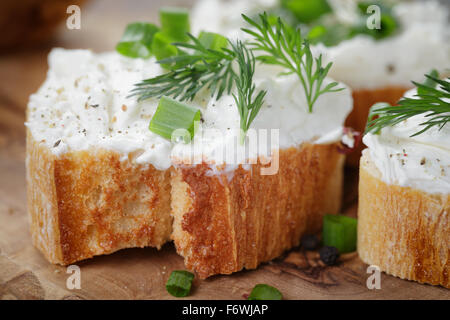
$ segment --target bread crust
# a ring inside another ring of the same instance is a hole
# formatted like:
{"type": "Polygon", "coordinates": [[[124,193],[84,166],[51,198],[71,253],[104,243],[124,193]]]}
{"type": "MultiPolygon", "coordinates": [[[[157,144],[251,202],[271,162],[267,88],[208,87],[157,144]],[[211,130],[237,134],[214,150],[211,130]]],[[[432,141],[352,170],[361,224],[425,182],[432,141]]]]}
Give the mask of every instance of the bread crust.
{"type": "Polygon", "coordinates": [[[301,237],[305,233],[314,233],[321,229],[323,214],[328,213],[338,213],[341,205],[343,155],[338,153],[336,144],[320,145],[304,144],[300,147],[281,150],[279,154],[279,172],[274,175],[260,175],[261,163],[255,164],[248,171],[240,166],[230,178],[229,173],[211,174],[210,168],[205,164],[189,167],[179,167],[172,172],[172,212],[174,216],[174,226],[172,236],[179,254],[184,257],[186,267],[196,272],[201,279],[218,274],[228,274],[244,269],[254,269],[261,263],[271,260],[279,256],[286,250],[298,245],[301,237]]]}
{"type": "Polygon", "coordinates": [[[35,140],[28,130],[27,135],[27,187],[28,209],[33,243],[51,263],[66,265],[71,263],[98,255],[111,253],[123,248],[151,246],[160,247],[170,238],[172,222],[170,215],[170,171],[158,171],[152,166],[137,165],[129,159],[122,162],[118,153],[106,150],[72,152],[56,157],[45,144],[35,140]]]}
{"type": "MultiPolygon", "coordinates": [[[[353,103],[353,108],[346,120],[345,125],[354,129],[360,132],[364,132],[368,117],[369,110],[376,102],[386,102],[390,104],[395,105],[403,95],[409,88],[400,86],[389,87],[374,89],[356,89],[352,91],[353,103]]],[[[351,153],[347,157],[346,164],[353,167],[358,167],[361,153],[364,148],[363,144],[361,142],[360,145],[351,153]]]]}
{"type": "Polygon", "coordinates": [[[365,263],[378,266],[382,271],[401,278],[450,288],[450,194],[430,194],[417,189],[387,184],[381,180],[381,174],[372,162],[368,153],[364,153],[361,160],[360,173],[358,218],[358,254],[365,263]]]}

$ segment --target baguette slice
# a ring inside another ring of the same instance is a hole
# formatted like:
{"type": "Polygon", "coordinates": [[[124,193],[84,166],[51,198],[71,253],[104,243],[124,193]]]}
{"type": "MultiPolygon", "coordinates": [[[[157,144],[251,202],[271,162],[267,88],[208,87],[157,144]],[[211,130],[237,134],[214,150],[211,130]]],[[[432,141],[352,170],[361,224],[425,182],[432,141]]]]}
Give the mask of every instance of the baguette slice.
{"type": "Polygon", "coordinates": [[[300,147],[281,150],[279,154],[279,172],[274,175],[260,175],[261,163],[255,164],[248,171],[241,166],[232,173],[223,172],[219,175],[211,175],[210,167],[204,164],[193,167],[179,167],[172,172],[172,211],[174,218],[174,223],[172,236],[178,252],[185,258],[185,265],[203,278],[218,274],[228,274],[244,269],[254,269],[261,263],[271,260],[279,256],[286,250],[298,245],[302,234],[318,232],[321,228],[323,215],[327,213],[338,213],[341,205],[343,155],[338,153],[336,144],[318,145],[304,144],[300,147]]]}
{"type": "Polygon", "coordinates": [[[358,254],[365,263],[378,266],[382,271],[401,278],[450,288],[450,194],[432,194],[416,189],[387,184],[381,180],[381,174],[370,158],[369,154],[365,151],[361,160],[359,192],[358,227],[358,254]]]}
{"type": "Polygon", "coordinates": [[[152,165],[146,166],[134,164],[130,161],[120,161],[120,155],[114,152],[103,150],[72,152],[56,157],[45,144],[35,140],[28,130],[27,135],[27,153],[26,157],[27,177],[28,209],[33,243],[51,263],[65,265],[97,255],[108,254],[123,248],[151,246],[160,247],[169,240],[172,228],[172,219],[170,215],[170,172],[156,170],[152,165]]]}
{"type": "MultiPolygon", "coordinates": [[[[381,102],[386,102],[395,105],[403,95],[409,88],[405,87],[396,87],[388,87],[377,89],[356,89],[352,91],[353,101],[353,108],[346,120],[345,125],[354,129],[362,133],[365,129],[370,108],[376,103],[381,102]]],[[[362,151],[364,147],[362,143],[360,143],[356,150],[348,155],[346,160],[346,164],[352,167],[358,167],[362,151]]]]}

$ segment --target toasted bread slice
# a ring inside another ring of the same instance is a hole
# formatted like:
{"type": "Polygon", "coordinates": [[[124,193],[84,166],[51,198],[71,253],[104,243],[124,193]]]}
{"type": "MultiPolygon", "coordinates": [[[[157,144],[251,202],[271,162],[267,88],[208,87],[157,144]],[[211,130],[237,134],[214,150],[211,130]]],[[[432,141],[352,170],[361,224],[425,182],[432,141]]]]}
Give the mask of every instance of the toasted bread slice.
{"type": "Polygon", "coordinates": [[[358,222],[358,253],[362,260],[367,263],[378,266],[382,271],[401,278],[450,288],[450,194],[432,194],[416,189],[394,185],[389,185],[381,180],[381,174],[372,161],[368,153],[363,153],[360,169],[358,222]]]}
{"type": "Polygon", "coordinates": [[[111,151],[103,150],[70,152],[61,156],[54,156],[44,143],[35,140],[28,130],[27,137],[27,183],[28,205],[33,243],[46,257],[52,263],[65,265],[97,255],[108,254],[123,248],[151,246],[160,247],[171,237],[172,221],[170,214],[170,171],[158,171],[151,165],[146,166],[134,164],[131,160],[120,161],[120,155],[111,151]]]}
{"type": "Polygon", "coordinates": [[[210,168],[205,164],[192,167],[179,167],[172,172],[172,210],[174,218],[173,238],[178,252],[184,257],[187,268],[196,271],[202,279],[217,274],[228,274],[244,269],[255,269],[259,264],[278,257],[286,250],[298,245],[302,234],[318,232],[322,225],[322,218],[325,213],[338,213],[341,204],[343,155],[338,153],[336,144],[318,145],[304,144],[300,147],[281,150],[279,154],[279,172],[274,175],[261,175],[261,164],[255,164],[248,170],[238,167],[230,177],[230,172],[224,172],[218,175],[211,175],[210,168]]]}
{"type": "MultiPolygon", "coordinates": [[[[386,88],[372,89],[356,89],[352,91],[353,101],[353,108],[346,120],[345,125],[354,129],[362,133],[365,129],[370,108],[377,102],[386,102],[395,105],[403,95],[409,88],[405,87],[384,87],[386,88]]],[[[347,156],[346,164],[353,167],[358,167],[362,151],[364,148],[362,142],[355,150],[347,156]]]]}

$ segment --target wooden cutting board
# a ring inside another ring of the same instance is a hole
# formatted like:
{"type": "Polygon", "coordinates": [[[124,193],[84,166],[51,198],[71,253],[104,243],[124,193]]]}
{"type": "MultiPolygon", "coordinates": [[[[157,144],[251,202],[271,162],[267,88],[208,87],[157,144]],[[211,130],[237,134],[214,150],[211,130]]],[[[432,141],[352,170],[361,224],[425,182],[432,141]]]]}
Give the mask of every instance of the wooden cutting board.
{"type": "MultiPolygon", "coordinates": [[[[82,30],[69,31],[62,27],[56,41],[44,47],[23,52],[0,55],[0,299],[172,299],[165,289],[165,282],[173,269],[184,269],[182,258],[177,255],[172,244],[167,244],[159,251],[152,248],[123,250],[108,256],[100,256],[78,264],[81,270],[81,289],[69,290],[65,284],[69,276],[65,267],[50,265],[31,244],[26,212],[25,177],[24,159],[25,151],[24,114],[28,96],[36,90],[44,79],[47,68],[46,57],[50,48],[54,46],[92,48],[98,51],[111,49],[128,20],[155,20],[156,7],[163,1],[136,1],[137,5],[134,9],[126,6],[126,1],[108,1],[102,0],[91,3],[82,10],[82,30]]],[[[197,279],[190,299],[242,299],[256,283],[268,283],[280,289],[286,299],[450,299],[450,290],[403,280],[382,274],[380,290],[369,290],[366,285],[367,277],[367,265],[361,262],[356,253],[343,256],[337,266],[325,267],[319,261],[317,252],[304,252],[297,247],[275,261],[260,266],[257,270],[240,272],[230,276],[216,276],[203,281],[197,279]]],[[[355,170],[346,170],[345,213],[356,216],[356,194],[357,176],[355,170]]]]}

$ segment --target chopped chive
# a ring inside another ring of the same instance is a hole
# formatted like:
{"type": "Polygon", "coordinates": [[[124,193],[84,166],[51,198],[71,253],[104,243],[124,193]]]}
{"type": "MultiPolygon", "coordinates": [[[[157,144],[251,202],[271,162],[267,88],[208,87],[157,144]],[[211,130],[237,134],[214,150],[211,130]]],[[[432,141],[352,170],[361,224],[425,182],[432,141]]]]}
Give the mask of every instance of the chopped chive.
{"type": "Polygon", "coordinates": [[[318,25],[311,28],[307,36],[307,38],[310,42],[312,44],[322,43],[326,46],[330,47],[336,45],[345,39],[349,38],[350,32],[351,32],[351,28],[341,23],[337,23],[332,26],[327,27],[322,25],[318,25]]]}
{"type": "Polygon", "coordinates": [[[398,28],[398,24],[396,20],[393,15],[389,14],[382,14],[380,20],[380,29],[373,29],[374,33],[374,38],[377,39],[382,39],[388,37],[394,33],[398,28]]]}
{"type": "Polygon", "coordinates": [[[307,36],[311,43],[316,43],[316,39],[318,39],[322,38],[326,35],[328,31],[326,27],[322,25],[318,25],[311,28],[307,36]]]}
{"type": "Polygon", "coordinates": [[[159,31],[158,27],[154,25],[149,23],[144,23],[139,22],[135,23],[128,24],[122,37],[119,43],[117,44],[116,49],[120,54],[133,58],[146,58],[150,57],[152,52],[151,48],[154,35],[159,31]]]}
{"type": "Polygon", "coordinates": [[[161,29],[164,34],[173,40],[180,42],[186,42],[190,40],[187,34],[191,31],[190,30],[189,13],[187,9],[183,8],[171,7],[164,7],[160,9],[160,15],[161,29]]]}
{"type": "Polygon", "coordinates": [[[228,42],[227,38],[219,34],[210,32],[201,31],[199,35],[198,39],[200,42],[205,48],[214,50],[218,51],[228,46],[228,42]]]}
{"type": "Polygon", "coordinates": [[[331,7],[326,0],[282,0],[281,2],[283,7],[289,10],[297,18],[299,22],[305,23],[309,23],[316,20],[324,14],[332,11],[331,7]]]}
{"type": "Polygon", "coordinates": [[[357,233],[357,219],[345,216],[339,215],[325,215],[323,222],[323,232],[322,236],[324,245],[329,246],[336,247],[340,253],[345,253],[352,252],[356,250],[357,233]]]}
{"type": "Polygon", "coordinates": [[[181,139],[183,142],[187,143],[191,141],[195,133],[195,122],[201,120],[201,114],[200,110],[165,96],[160,99],[158,107],[149,125],[149,130],[167,139],[173,140],[176,142],[181,139]]]}
{"type": "Polygon", "coordinates": [[[178,50],[173,44],[172,46],[173,41],[166,35],[161,32],[159,32],[154,35],[152,46],[152,50],[156,57],[158,61],[159,60],[165,59],[178,54],[178,50]]]}
{"type": "Polygon", "coordinates": [[[186,297],[190,292],[192,283],[195,275],[187,271],[181,270],[174,270],[171,274],[166,284],[166,289],[172,296],[179,297],[186,297]]]}
{"type": "MultiPolygon", "coordinates": [[[[437,84],[436,82],[429,78],[430,77],[434,78],[438,79],[439,78],[439,74],[437,70],[436,69],[432,69],[426,76],[426,78],[424,82],[423,83],[424,86],[435,88],[437,84]],[[429,77],[427,77],[428,75],[429,77]]],[[[422,87],[418,87],[417,89],[417,93],[420,95],[422,95],[426,94],[426,90],[422,87]]]]}
{"type": "Polygon", "coordinates": [[[274,287],[270,286],[266,284],[257,284],[252,290],[248,298],[248,300],[280,300],[282,299],[282,295],[280,291],[274,287]]]}
{"type": "Polygon", "coordinates": [[[373,1],[364,1],[358,3],[357,6],[360,12],[361,18],[359,23],[352,27],[351,36],[354,36],[360,34],[365,34],[370,36],[377,40],[385,38],[390,36],[396,32],[399,28],[399,24],[392,11],[392,8],[380,2],[376,3],[373,3],[373,1]],[[368,29],[366,25],[366,18],[368,13],[368,7],[375,4],[379,7],[381,12],[380,23],[380,29],[368,29]]]}

